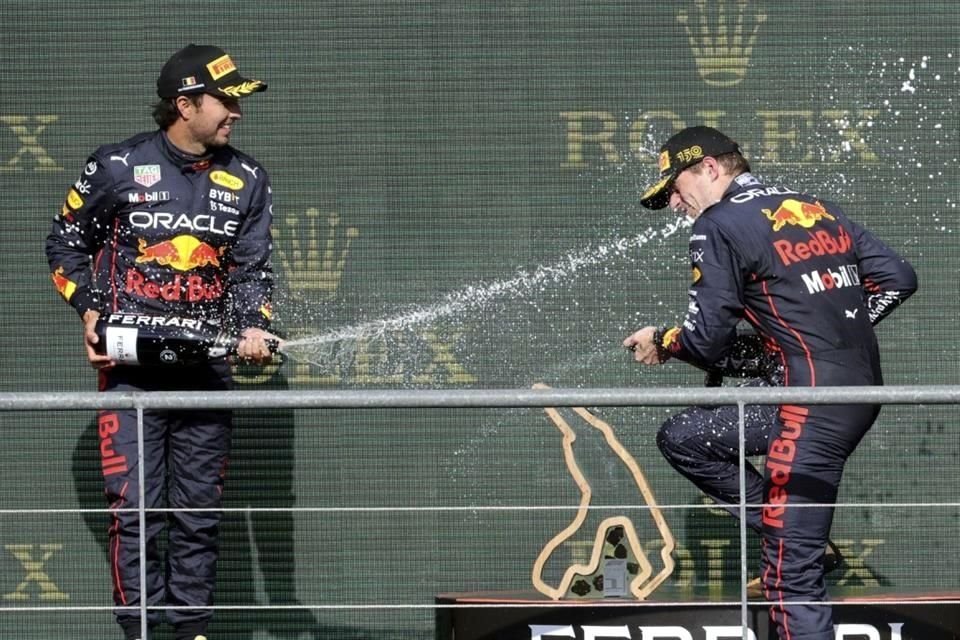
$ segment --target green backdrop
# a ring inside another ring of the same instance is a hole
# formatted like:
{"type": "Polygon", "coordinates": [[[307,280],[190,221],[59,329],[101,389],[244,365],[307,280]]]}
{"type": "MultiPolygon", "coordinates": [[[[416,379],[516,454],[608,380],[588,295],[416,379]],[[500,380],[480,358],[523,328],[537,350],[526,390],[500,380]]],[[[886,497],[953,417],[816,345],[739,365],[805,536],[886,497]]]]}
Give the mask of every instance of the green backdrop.
{"type": "MultiPolygon", "coordinates": [[[[0,24],[0,286],[7,304],[0,319],[1,391],[94,390],[96,378],[82,356],[79,321],[51,286],[42,240],[91,150],[149,128],[156,74],[170,53],[190,42],[217,44],[229,51],[245,74],[268,81],[270,90],[247,100],[233,143],[267,165],[275,190],[276,327],[290,337],[339,336],[313,365],[300,359],[240,376],[252,388],[330,389],[526,387],[698,386],[702,377],[679,363],[652,369],[635,366],[618,344],[641,323],[678,321],[686,306],[687,234],[673,213],[642,211],[638,195],[655,174],[654,154],[661,141],[684,125],[711,123],[740,141],[761,177],[833,199],[914,263],[921,291],[878,329],[890,384],[955,384],[958,372],[956,265],[960,187],[960,11],[956,2],[540,2],[518,1],[54,2],[4,2],[0,24]]],[[[539,410],[333,410],[240,412],[225,505],[233,509],[225,519],[218,605],[214,637],[431,637],[434,594],[454,591],[531,590],[530,570],[543,545],[570,522],[580,495],[562,460],[559,431],[539,410]],[[243,607],[269,604],[315,607],[270,612],[243,607]],[[292,514],[256,508],[299,508],[292,514]]],[[[0,638],[119,637],[110,616],[110,580],[102,549],[106,519],[89,412],[0,414],[0,638]],[[88,611],[36,611],[47,606],[104,607],[88,611]]],[[[953,506],[851,506],[839,508],[833,533],[852,561],[833,587],[927,591],[957,587],[959,451],[954,407],[888,407],[848,465],[840,502],[855,505],[953,502],[953,506]]],[[[690,507],[665,514],[678,540],[678,569],[665,587],[683,598],[713,592],[739,578],[736,523],[704,506],[698,493],[661,460],[653,438],[668,409],[598,410],[644,470],[661,504],[690,507]]],[[[583,436],[578,456],[598,490],[594,504],[638,505],[640,498],[606,447],[583,436]]],[[[632,510],[645,546],[658,544],[645,510],[632,510]]],[[[581,541],[556,558],[551,577],[585,550],[581,541]]]]}

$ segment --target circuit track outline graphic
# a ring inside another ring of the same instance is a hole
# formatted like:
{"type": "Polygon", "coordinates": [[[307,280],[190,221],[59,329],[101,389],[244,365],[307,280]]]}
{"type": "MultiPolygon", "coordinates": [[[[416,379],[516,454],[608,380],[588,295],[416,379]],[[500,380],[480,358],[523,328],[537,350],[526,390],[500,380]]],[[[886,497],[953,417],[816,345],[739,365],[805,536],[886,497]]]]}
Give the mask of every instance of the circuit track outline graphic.
{"type": "MultiPolygon", "coordinates": [[[[649,510],[664,544],[660,553],[664,567],[655,575],[642,547],[631,519],[622,515],[604,519],[598,526],[589,562],[573,564],[566,569],[558,586],[550,586],[543,578],[543,569],[549,558],[558,547],[569,539],[581,528],[587,517],[592,497],[592,488],[577,463],[572,445],[576,438],[575,432],[555,408],[544,407],[545,414],[563,434],[562,446],[566,465],[581,493],[577,514],[568,526],[546,543],[535,561],[532,572],[532,584],[541,593],[554,600],[562,599],[569,591],[571,584],[576,577],[590,575],[596,572],[600,566],[605,533],[613,526],[622,526],[627,540],[640,566],[638,573],[630,582],[630,592],[637,600],[644,600],[671,575],[675,567],[672,553],[675,547],[675,539],[657,503],[651,488],[637,462],[619,441],[610,425],[582,407],[572,407],[573,411],[589,425],[601,432],[607,444],[628,469],[649,510]]],[[[534,384],[533,389],[547,389],[547,384],[534,384]]]]}

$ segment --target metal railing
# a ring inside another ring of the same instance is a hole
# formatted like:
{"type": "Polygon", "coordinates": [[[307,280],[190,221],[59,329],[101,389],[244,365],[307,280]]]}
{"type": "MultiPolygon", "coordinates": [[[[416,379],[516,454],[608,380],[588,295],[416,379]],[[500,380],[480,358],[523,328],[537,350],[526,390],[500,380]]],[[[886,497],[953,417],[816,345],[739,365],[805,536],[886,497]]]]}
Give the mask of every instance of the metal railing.
{"type": "MultiPolygon", "coordinates": [[[[244,409],[277,408],[317,409],[424,408],[504,408],[725,405],[737,405],[739,410],[740,480],[740,528],[741,585],[740,602],[742,628],[748,629],[747,592],[747,563],[746,508],[764,505],[749,505],[744,502],[745,486],[744,422],[746,405],[803,404],[881,404],[885,405],[960,404],[960,385],[871,387],[861,386],[818,388],[803,387],[785,388],[751,387],[692,388],[503,389],[367,390],[164,392],[112,392],[108,393],[46,392],[0,393],[0,411],[76,410],[81,409],[136,409],[138,414],[138,461],[140,493],[139,501],[141,558],[146,557],[143,461],[143,411],[149,409],[244,409]]],[[[142,633],[147,631],[146,601],[140,598],[142,633]]],[[[141,593],[146,593],[145,563],[140,564],[141,593]]]]}
{"type": "Polygon", "coordinates": [[[178,409],[201,408],[223,409],[280,408],[498,408],[595,406],[678,406],[696,404],[728,405],[741,404],[960,404],[960,385],[932,385],[928,386],[873,386],[768,388],[752,387],[642,389],[634,388],[577,389],[500,389],[386,390],[242,391],[126,393],[44,392],[0,393],[0,411],[30,410],[121,409],[178,409]]]}

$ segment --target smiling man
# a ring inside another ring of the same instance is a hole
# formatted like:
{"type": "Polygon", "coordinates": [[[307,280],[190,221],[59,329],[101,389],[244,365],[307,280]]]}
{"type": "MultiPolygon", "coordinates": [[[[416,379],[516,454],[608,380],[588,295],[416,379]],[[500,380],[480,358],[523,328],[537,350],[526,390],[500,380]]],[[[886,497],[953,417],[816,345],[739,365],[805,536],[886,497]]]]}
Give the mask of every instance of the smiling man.
{"type": "MultiPolygon", "coordinates": [[[[623,340],[638,362],[654,366],[676,358],[707,369],[716,367],[732,354],[738,322],[749,323],[780,364],[778,375],[785,386],[883,385],[875,326],[918,288],[911,265],[862,227],[848,218],[836,205],[784,187],[764,185],[752,173],[736,142],[714,128],[699,126],[683,129],[662,145],[659,157],[660,179],[640,198],[643,205],[654,210],[669,206],[694,219],[689,249],[693,276],[686,316],[678,327],[645,326],[623,340]]],[[[747,434],[748,456],[765,443],[767,453],[763,477],[751,467],[747,469],[747,502],[766,506],[748,513],[748,524],[761,530],[763,543],[762,582],[780,638],[795,640],[833,640],[834,633],[823,574],[830,560],[825,552],[843,466],[877,417],[880,406],[856,405],[785,405],[778,407],[768,428],[767,418],[748,418],[757,437],[747,434]]],[[[673,464],[721,503],[739,501],[735,472],[738,446],[732,415],[726,419],[724,453],[709,445],[717,424],[709,410],[689,412],[660,432],[660,444],[673,464]],[[690,440],[707,439],[705,448],[690,440]]]]}
{"type": "MultiPolygon", "coordinates": [[[[117,363],[110,349],[100,350],[95,328],[98,317],[105,313],[134,313],[147,316],[187,318],[214,322],[240,338],[236,356],[259,363],[270,359],[271,241],[272,194],[268,174],[253,158],[228,145],[241,114],[239,99],[266,89],[264,82],[242,78],[231,57],[218,47],[190,45],[173,54],[160,71],[153,117],[159,128],[95,150],[69,191],[47,237],[46,251],[56,289],[82,318],[87,359],[98,372],[100,391],[202,391],[231,389],[230,365],[224,356],[199,365],[137,366],[117,363]]],[[[146,514],[146,594],[141,594],[137,415],[136,411],[101,411],[98,421],[105,491],[110,506],[109,551],[117,620],[129,640],[144,638],[139,605],[171,606],[165,617],[174,626],[176,640],[204,640],[214,588],[220,503],[230,443],[231,415],[226,411],[144,411],[144,506],[148,509],[168,507],[174,511],[146,514]],[[165,546],[160,533],[168,528],[165,546]]],[[[161,622],[161,610],[150,610],[147,622],[151,628],[161,622]]]]}

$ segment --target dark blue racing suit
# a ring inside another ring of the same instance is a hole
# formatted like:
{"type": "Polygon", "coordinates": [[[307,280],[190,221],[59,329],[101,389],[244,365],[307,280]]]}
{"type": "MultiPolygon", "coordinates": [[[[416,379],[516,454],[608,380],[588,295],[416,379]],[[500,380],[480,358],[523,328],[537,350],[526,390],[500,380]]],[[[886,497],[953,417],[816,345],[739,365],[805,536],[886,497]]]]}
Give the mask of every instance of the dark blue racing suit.
{"type": "MultiPolygon", "coordinates": [[[[250,327],[268,328],[272,282],[270,229],[272,197],[268,174],[254,159],[226,145],[202,157],[188,155],[174,147],[160,130],[97,149],[70,190],[47,238],[46,250],[55,286],[81,316],[88,310],[213,319],[234,333],[250,327]]],[[[144,411],[145,508],[212,509],[208,511],[148,512],[146,520],[146,585],[148,606],[210,607],[214,587],[220,502],[230,443],[231,415],[225,411],[144,411]],[[159,555],[160,533],[169,521],[166,563],[159,555]]],[[[140,578],[139,567],[137,414],[132,410],[106,410],[99,414],[100,449],[106,493],[114,517],[109,530],[109,551],[117,618],[129,638],[139,637],[140,578]]],[[[121,366],[100,373],[101,391],[218,390],[231,388],[229,365],[223,357],[204,365],[174,368],[121,366]]],[[[202,634],[213,611],[207,609],[174,608],[166,612],[180,639],[202,634]]],[[[150,626],[160,623],[161,611],[149,611],[150,626]]]]}
{"type": "MultiPolygon", "coordinates": [[[[710,406],[691,406],[666,420],[658,431],[656,441],[661,452],[673,468],[689,479],[706,494],[735,517],[739,517],[739,408],[736,404],[710,406]]],[[[730,352],[707,371],[706,386],[720,386],[727,377],[745,379],[739,386],[775,387],[783,385],[782,367],[777,353],[756,334],[748,333],[737,337],[730,352]]],[[[744,409],[744,440],[746,457],[766,454],[777,411],[774,405],[746,405],[744,409]]],[[[746,460],[746,504],[760,505],[763,501],[763,476],[746,460]]],[[[753,531],[762,532],[760,508],[747,508],[746,523],[753,531]]]]}
{"type": "MultiPolygon", "coordinates": [[[[703,366],[722,361],[734,340],[737,323],[744,319],[780,353],[785,386],[883,385],[879,353],[873,326],[917,290],[916,274],[908,263],[869,232],[848,219],[837,206],[785,188],[763,185],[747,172],[735,178],[720,201],[703,212],[693,225],[690,244],[693,279],[684,323],[657,335],[661,360],[672,357],[703,366]]],[[[763,584],[780,637],[795,640],[833,640],[832,612],[826,600],[822,561],[833,514],[833,506],[792,508],[797,505],[834,504],[844,464],[879,413],[878,405],[781,405],[769,440],[764,470],[763,503],[759,516],[763,534],[763,584]]]]}

